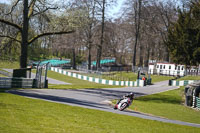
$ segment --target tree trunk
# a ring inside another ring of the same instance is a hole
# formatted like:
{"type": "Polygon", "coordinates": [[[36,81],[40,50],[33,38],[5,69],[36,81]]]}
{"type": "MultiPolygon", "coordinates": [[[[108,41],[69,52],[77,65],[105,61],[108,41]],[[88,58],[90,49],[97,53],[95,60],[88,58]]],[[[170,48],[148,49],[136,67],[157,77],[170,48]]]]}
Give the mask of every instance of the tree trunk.
{"type": "Polygon", "coordinates": [[[100,69],[101,65],[100,64],[102,52],[102,46],[104,42],[104,28],[105,14],[105,0],[103,0],[102,15],[102,19],[101,32],[100,45],[98,46],[97,55],[97,65],[96,63],[97,71],[99,67],[100,69]]]}
{"type": "Polygon", "coordinates": [[[89,47],[88,50],[88,70],[91,70],[91,47],[89,47]]]}
{"type": "Polygon", "coordinates": [[[102,47],[103,46],[98,46],[97,55],[97,65],[96,63],[97,71],[101,66],[100,61],[101,61],[102,47]]]}
{"type": "Polygon", "coordinates": [[[144,56],[143,58],[144,54],[143,51],[144,53],[143,47],[140,41],[140,52],[139,65],[141,67],[143,67],[143,62],[144,56]]]}
{"type": "Polygon", "coordinates": [[[165,54],[166,58],[165,56],[165,61],[169,62],[170,60],[168,48],[166,46],[166,56],[165,54]]]}
{"type": "Polygon", "coordinates": [[[144,65],[146,67],[148,67],[150,55],[150,49],[148,45],[147,50],[147,52],[144,65]]]}
{"type": "Polygon", "coordinates": [[[89,42],[88,51],[88,70],[91,70],[91,56],[92,42],[93,44],[92,39],[92,30],[94,25],[95,11],[96,5],[96,1],[92,1],[95,3],[93,3],[92,12],[92,18],[89,29],[89,36],[88,41],[89,39],[88,44],[89,42]]]}
{"type": "Polygon", "coordinates": [[[88,40],[88,70],[91,70],[91,53],[92,43],[91,39],[92,41],[92,23],[90,26],[88,40]]]}
{"type": "Polygon", "coordinates": [[[24,4],[23,15],[23,22],[22,35],[21,50],[20,62],[20,66],[21,68],[25,68],[27,67],[27,63],[28,53],[27,55],[28,51],[27,53],[28,49],[28,27],[29,23],[28,12],[29,8],[28,10],[28,0],[24,0],[24,4]]]}
{"type": "Polygon", "coordinates": [[[141,0],[138,0],[139,4],[137,3],[136,2],[135,13],[135,31],[136,29],[135,34],[135,41],[134,45],[133,60],[132,59],[133,62],[133,69],[136,69],[134,68],[136,65],[136,49],[138,44],[140,29],[140,23],[141,9],[141,0]]]}
{"type": "Polygon", "coordinates": [[[75,48],[72,49],[73,58],[72,56],[73,60],[73,64],[72,65],[73,69],[76,69],[76,59],[75,48]]]}

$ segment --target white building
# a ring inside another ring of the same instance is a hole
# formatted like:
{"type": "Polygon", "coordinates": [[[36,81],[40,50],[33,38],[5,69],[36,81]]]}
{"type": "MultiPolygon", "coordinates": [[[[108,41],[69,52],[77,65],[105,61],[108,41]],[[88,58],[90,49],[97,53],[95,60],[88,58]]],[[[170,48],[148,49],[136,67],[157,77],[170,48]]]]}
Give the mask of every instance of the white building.
{"type": "Polygon", "coordinates": [[[148,72],[151,74],[156,74],[154,73],[162,75],[179,76],[184,76],[185,74],[185,69],[184,65],[178,65],[171,63],[150,63],[149,65],[148,72]]]}

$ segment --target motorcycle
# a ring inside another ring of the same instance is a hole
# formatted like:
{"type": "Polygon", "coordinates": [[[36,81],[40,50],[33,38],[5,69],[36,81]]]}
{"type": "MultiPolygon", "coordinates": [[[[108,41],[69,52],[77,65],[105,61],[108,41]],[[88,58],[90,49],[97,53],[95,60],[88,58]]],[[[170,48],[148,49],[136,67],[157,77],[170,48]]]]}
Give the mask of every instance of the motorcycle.
{"type": "Polygon", "coordinates": [[[127,96],[124,96],[122,100],[121,98],[114,107],[114,109],[120,109],[118,110],[122,111],[127,108],[132,104],[134,98],[134,94],[132,93],[127,96]]]}

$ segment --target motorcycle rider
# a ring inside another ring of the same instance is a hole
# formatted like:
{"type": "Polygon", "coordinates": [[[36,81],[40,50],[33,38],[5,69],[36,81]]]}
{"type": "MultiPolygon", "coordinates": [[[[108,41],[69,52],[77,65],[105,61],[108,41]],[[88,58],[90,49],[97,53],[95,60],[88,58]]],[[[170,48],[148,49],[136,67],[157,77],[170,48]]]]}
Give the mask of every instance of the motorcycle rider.
{"type": "Polygon", "coordinates": [[[123,99],[127,97],[131,99],[132,101],[134,98],[134,93],[131,92],[130,94],[125,94],[127,95],[123,96],[123,99]]]}
{"type": "MultiPolygon", "coordinates": [[[[116,105],[117,105],[121,102],[120,101],[126,98],[130,98],[132,101],[134,98],[134,93],[131,92],[131,93],[124,95],[123,98],[119,99],[119,100],[116,105]]],[[[115,106],[114,109],[117,109],[117,106],[115,106]]]]}

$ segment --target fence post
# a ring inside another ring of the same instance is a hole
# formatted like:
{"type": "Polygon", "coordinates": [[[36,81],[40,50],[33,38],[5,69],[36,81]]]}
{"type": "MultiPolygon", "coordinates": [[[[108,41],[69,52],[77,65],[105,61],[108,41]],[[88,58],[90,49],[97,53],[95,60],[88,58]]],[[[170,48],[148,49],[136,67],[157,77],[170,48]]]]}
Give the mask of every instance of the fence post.
{"type": "Polygon", "coordinates": [[[48,88],[48,85],[47,74],[49,62],[46,64],[45,77],[45,81],[44,88],[48,88]]]}

